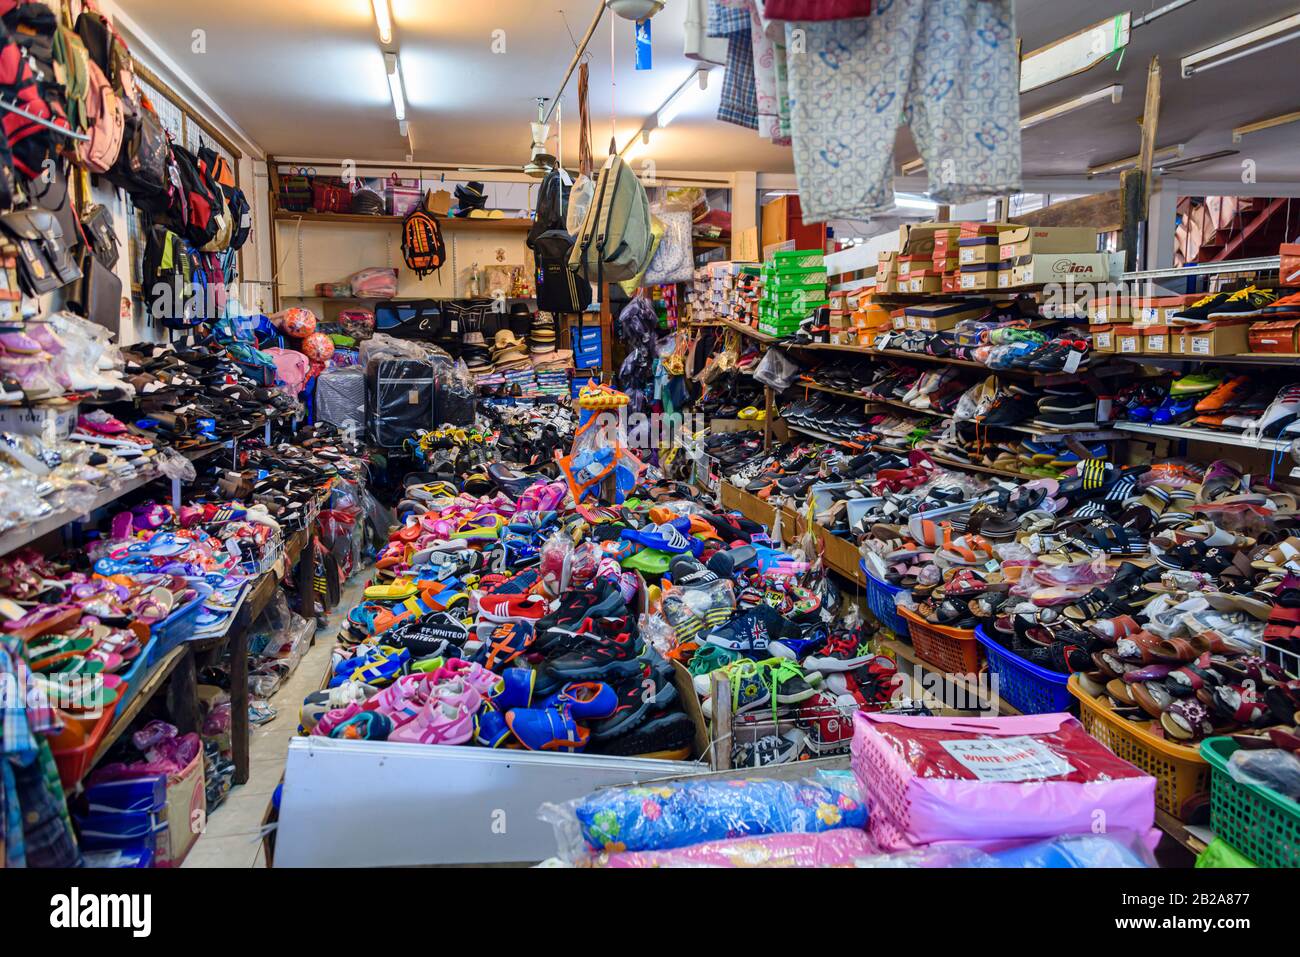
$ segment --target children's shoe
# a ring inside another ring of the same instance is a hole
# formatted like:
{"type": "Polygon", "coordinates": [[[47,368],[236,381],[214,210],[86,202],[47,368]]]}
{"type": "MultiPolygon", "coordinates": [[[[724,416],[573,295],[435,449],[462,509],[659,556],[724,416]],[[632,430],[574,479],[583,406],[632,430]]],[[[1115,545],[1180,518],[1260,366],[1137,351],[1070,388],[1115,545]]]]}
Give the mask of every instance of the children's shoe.
{"type": "Polygon", "coordinates": [[[467,743],[474,735],[473,714],[446,699],[434,696],[414,719],[392,731],[388,740],[409,743],[453,745],[467,743]]]}
{"type": "Polygon", "coordinates": [[[487,700],[502,713],[517,708],[527,708],[531,706],[535,679],[535,672],[530,668],[506,668],[501,673],[500,679],[487,695],[487,700]]]}
{"type": "Polygon", "coordinates": [[[476,743],[484,747],[493,748],[500,748],[510,736],[510,729],[506,721],[505,714],[494,707],[485,704],[474,717],[474,733],[476,743]]]}
{"type": "Polygon", "coordinates": [[[516,709],[506,713],[506,722],[510,730],[525,748],[532,751],[576,752],[585,749],[590,733],[588,729],[577,724],[573,715],[566,709],[560,710],[541,708],[537,709],[516,709]]]}
{"type": "Polygon", "coordinates": [[[541,704],[542,708],[559,709],[568,709],[576,720],[604,719],[612,715],[618,706],[618,699],[614,690],[607,684],[600,682],[574,682],[566,685],[560,691],[546,698],[541,704]]]}

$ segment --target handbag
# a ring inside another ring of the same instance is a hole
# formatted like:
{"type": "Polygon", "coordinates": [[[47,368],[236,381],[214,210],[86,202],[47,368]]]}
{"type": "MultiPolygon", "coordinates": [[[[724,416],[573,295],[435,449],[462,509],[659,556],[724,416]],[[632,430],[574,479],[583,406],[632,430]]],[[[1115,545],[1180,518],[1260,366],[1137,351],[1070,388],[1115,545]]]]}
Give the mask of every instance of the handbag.
{"type": "Polygon", "coordinates": [[[0,215],[0,228],[13,239],[18,249],[20,278],[29,295],[40,296],[81,278],[81,271],[73,260],[58,221],[54,214],[46,210],[30,207],[0,215]]]}
{"type": "Polygon", "coordinates": [[[97,260],[111,270],[117,265],[120,252],[111,214],[104,205],[96,204],[89,207],[82,217],[82,229],[97,260]]]}
{"type": "Polygon", "coordinates": [[[91,249],[83,258],[84,277],[81,284],[79,305],[85,318],[107,329],[116,335],[120,332],[122,281],[115,271],[104,264],[91,249]]]}
{"type": "Polygon", "coordinates": [[[66,170],[62,163],[56,162],[48,166],[48,178],[44,175],[39,176],[31,181],[29,189],[33,205],[52,213],[56,218],[65,242],[71,246],[77,233],[76,211],[71,195],[71,189],[66,170]],[[39,188],[44,182],[44,189],[39,188]]]}
{"type": "Polygon", "coordinates": [[[280,209],[295,212],[306,212],[312,209],[313,195],[312,180],[315,174],[315,170],[305,167],[298,167],[281,176],[279,185],[278,198],[280,209]]]}

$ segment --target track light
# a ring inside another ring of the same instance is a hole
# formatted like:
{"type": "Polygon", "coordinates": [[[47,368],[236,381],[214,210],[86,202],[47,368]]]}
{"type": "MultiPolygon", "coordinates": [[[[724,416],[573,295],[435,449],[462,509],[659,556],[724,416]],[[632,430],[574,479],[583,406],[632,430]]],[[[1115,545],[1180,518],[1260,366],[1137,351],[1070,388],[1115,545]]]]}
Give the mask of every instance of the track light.
{"type": "Polygon", "coordinates": [[[384,45],[390,44],[393,38],[392,21],[389,0],[371,0],[380,43],[384,45]]]}
{"type": "Polygon", "coordinates": [[[1047,108],[1037,113],[1022,118],[1020,122],[1021,129],[1027,129],[1097,102],[1108,99],[1113,103],[1120,103],[1124,87],[1118,83],[1109,86],[1047,108]]]}
{"type": "Polygon", "coordinates": [[[666,127],[691,103],[707,90],[710,68],[702,68],[692,73],[690,77],[675,90],[657,112],[657,125],[661,128],[666,127]]]}
{"type": "MultiPolygon", "coordinates": [[[[1127,169],[1136,168],[1141,156],[1137,155],[1089,167],[1087,175],[1092,176],[1121,172],[1127,169]]],[[[1156,149],[1153,154],[1153,165],[1162,165],[1158,162],[1162,159],[1172,160],[1181,157],[1185,148],[1185,144],[1177,144],[1156,149]]]]}
{"type": "Polygon", "coordinates": [[[1300,12],[1280,20],[1183,57],[1181,61],[1181,71],[1183,79],[1290,41],[1300,37],[1300,12]]]}
{"type": "Polygon", "coordinates": [[[400,123],[406,119],[406,104],[404,94],[404,86],[398,54],[384,53],[388,84],[396,118],[400,123]]]}

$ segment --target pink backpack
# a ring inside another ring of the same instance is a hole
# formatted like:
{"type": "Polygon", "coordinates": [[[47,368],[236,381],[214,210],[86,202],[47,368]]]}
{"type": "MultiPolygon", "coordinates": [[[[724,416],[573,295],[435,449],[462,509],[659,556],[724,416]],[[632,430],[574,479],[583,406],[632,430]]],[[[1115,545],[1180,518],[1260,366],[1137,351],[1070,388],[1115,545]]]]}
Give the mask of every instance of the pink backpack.
{"type": "Polygon", "coordinates": [[[310,363],[306,356],[300,352],[273,347],[262,350],[275,361],[277,384],[283,386],[292,396],[297,396],[308,380],[310,363]]]}
{"type": "Polygon", "coordinates": [[[106,173],[115,165],[120,152],[124,133],[125,119],[122,101],[109,83],[103,72],[92,58],[88,62],[88,88],[86,96],[87,130],[90,140],[78,141],[76,149],[78,158],[92,173],[106,173]]]}

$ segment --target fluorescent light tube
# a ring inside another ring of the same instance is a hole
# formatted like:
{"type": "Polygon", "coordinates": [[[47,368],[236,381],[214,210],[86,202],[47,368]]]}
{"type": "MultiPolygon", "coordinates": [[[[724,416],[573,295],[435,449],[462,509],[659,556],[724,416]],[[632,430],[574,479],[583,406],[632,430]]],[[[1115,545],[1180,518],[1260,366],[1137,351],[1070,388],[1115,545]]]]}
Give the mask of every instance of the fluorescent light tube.
{"type": "Polygon", "coordinates": [[[388,83],[396,118],[399,122],[406,120],[406,106],[404,94],[404,87],[399,57],[395,54],[385,53],[385,60],[388,83]]]}
{"type": "Polygon", "coordinates": [[[1300,38],[1300,12],[1280,20],[1183,57],[1181,61],[1181,72],[1184,79],[1197,73],[1217,67],[1295,39],[1300,38]]]}
{"type": "Polygon", "coordinates": [[[660,108],[657,114],[657,127],[662,128],[668,126],[681,112],[703,92],[707,90],[709,69],[701,69],[694,72],[669,98],[660,108]]]}
{"type": "Polygon", "coordinates": [[[372,0],[372,5],[380,42],[385,45],[391,44],[393,38],[392,21],[389,4],[389,0],[372,0]]]}
{"type": "Polygon", "coordinates": [[[904,193],[895,193],[894,203],[897,208],[915,209],[926,211],[934,211],[938,209],[938,204],[922,196],[917,196],[904,193]]]}
{"type": "Polygon", "coordinates": [[[1020,120],[1021,130],[1029,128],[1103,100],[1108,99],[1113,103],[1120,103],[1124,86],[1117,84],[1109,86],[1047,108],[1020,120]]]}

